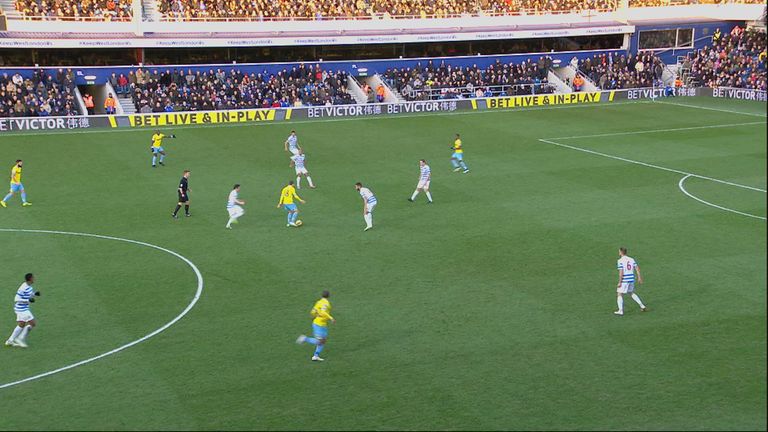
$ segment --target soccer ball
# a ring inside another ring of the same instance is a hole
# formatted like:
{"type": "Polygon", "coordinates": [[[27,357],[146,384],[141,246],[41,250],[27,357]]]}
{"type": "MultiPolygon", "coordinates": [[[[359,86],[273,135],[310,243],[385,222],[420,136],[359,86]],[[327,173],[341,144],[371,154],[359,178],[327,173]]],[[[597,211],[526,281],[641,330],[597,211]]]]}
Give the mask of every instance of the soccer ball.
{"type": "Polygon", "coordinates": [[[300,220],[296,220],[295,223],[296,226],[299,227],[303,225],[303,222],[300,220]]]}

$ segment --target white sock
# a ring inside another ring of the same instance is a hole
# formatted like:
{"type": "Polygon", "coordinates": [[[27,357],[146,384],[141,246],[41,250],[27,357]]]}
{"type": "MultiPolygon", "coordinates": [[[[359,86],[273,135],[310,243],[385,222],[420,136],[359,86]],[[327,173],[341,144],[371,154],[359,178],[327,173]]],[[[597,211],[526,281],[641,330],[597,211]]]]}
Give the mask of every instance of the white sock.
{"type": "Polygon", "coordinates": [[[644,309],[645,307],[640,298],[637,294],[633,293],[632,293],[631,297],[640,307],[644,309]]]}
{"type": "Polygon", "coordinates": [[[307,176],[306,178],[308,182],[310,187],[314,187],[314,185],[312,180],[310,176],[307,176]]]}
{"type": "Polygon", "coordinates": [[[230,227],[231,225],[235,220],[235,218],[230,217],[226,226],[226,227],[230,227]]]}
{"type": "Polygon", "coordinates": [[[368,228],[373,226],[372,221],[372,215],[371,213],[367,213],[366,215],[365,213],[364,219],[368,228]]]}
{"type": "Polygon", "coordinates": [[[23,329],[18,339],[19,339],[22,341],[26,341],[27,336],[30,331],[31,331],[32,327],[31,325],[26,325],[23,329]]]}
{"type": "Polygon", "coordinates": [[[301,176],[297,176],[296,181],[296,188],[299,189],[301,188],[300,185],[301,176]]]}
{"type": "Polygon", "coordinates": [[[429,202],[433,202],[432,201],[431,193],[428,191],[425,192],[425,193],[427,197],[429,202]]]}
{"type": "Polygon", "coordinates": [[[23,329],[22,327],[16,326],[13,331],[11,335],[8,340],[8,341],[12,341],[16,340],[23,329]]]}
{"type": "Polygon", "coordinates": [[[417,190],[415,190],[411,197],[412,202],[414,200],[415,200],[419,193],[419,191],[417,190]]]}
{"type": "Polygon", "coordinates": [[[619,312],[623,313],[623,296],[617,296],[617,300],[618,310],[619,312]]]}

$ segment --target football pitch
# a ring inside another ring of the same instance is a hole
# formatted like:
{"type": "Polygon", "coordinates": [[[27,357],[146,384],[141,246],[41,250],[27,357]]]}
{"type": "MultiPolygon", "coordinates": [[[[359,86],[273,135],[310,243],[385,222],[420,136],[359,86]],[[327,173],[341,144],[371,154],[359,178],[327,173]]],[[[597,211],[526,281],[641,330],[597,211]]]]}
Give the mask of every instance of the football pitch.
{"type": "Polygon", "coordinates": [[[687,99],[677,101],[423,116],[170,129],[179,138],[166,141],[166,167],[150,168],[150,130],[0,136],[0,176],[18,159],[24,159],[24,182],[32,207],[22,208],[16,196],[0,212],[1,338],[6,339],[14,324],[12,298],[26,271],[35,273],[42,297],[31,307],[38,321],[26,349],[0,349],[0,429],[289,429],[293,430],[404,429],[766,429],[766,107],[759,103],[687,99]],[[317,189],[300,189],[302,228],[286,228],[284,211],[276,208],[281,188],[295,176],[282,145],[291,129],[296,129],[317,189]],[[644,314],[627,297],[624,317],[614,316],[617,248],[624,245],[641,266],[646,282],[637,289],[650,311],[644,314]],[[297,335],[311,332],[309,310],[322,289],[330,290],[336,324],[331,326],[323,363],[311,363],[312,348],[294,344],[297,335]],[[233,230],[225,230],[227,195],[234,183],[241,183],[246,212],[233,230]],[[190,169],[191,218],[171,219],[182,169],[190,169]],[[362,202],[353,185],[359,180],[378,196],[373,231],[363,232],[362,202]],[[421,194],[414,204],[406,200],[415,189],[421,157],[431,163],[433,206],[421,194]],[[455,133],[461,133],[470,174],[452,173],[449,147],[455,133]]]}

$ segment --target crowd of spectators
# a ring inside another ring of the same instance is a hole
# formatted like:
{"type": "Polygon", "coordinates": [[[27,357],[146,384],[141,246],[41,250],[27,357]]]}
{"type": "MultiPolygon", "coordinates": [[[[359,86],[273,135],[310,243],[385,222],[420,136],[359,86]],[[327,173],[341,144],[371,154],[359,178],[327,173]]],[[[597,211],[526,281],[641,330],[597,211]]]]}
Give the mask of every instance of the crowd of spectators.
{"type": "Polygon", "coordinates": [[[31,77],[25,78],[18,74],[10,75],[5,73],[0,76],[0,117],[26,117],[49,116],[70,116],[79,114],[75,97],[75,73],[70,69],[65,70],[59,69],[55,76],[47,74],[42,69],[34,71],[31,77]]]}
{"type": "Polygon", "coordinates": [[[664,63],[650,51],[636,54],[608,53],[597,54],[578,63],[578,68],[600,89],[606,90],[651,87],[662,77],[664,63]]]}
{"type": "Polygon", "coordinates": [[[390,86],[398,90],[406,100],[427,100],[519,95],[528,94],[550,93],[554,90],[548,81],[548,72],[553,63],[550,57],[542,57],[536,62],[529,60],[522,63],[503,63],[499,60],[485,68],[481,68],[476,65],[465,67],[448,65],[443,62],[436,66],[431,60],[425,65],[419,64],[412,68],[390,69],[384,74],[390,86]]]}
{"type": "MultiPolygon", "coordinates": [[[[195,111],[254,108],[333,105],[350,104],[355,102],[347,91],[347,73],[322,70],[319,64],[313,67],[302,65],[288,70],[284,69],[276,74],[260,73],[245,73],[238,69],[232,69],[227,72],[219,68],[205,72],[176,69],[167,69],[163,71],[139,69],[130,72],[127,77],[128,86],[119,86],[115,89],[120,93],[126,92],[130,94],[137,111],[143,113],[181,111],[195,111]]],[[[124,81],[118,76],[118,82],[124,81]]]]}
{"type": "Polygon", "coordinates": [[[764,0],[707,0],[703,1],[699,0],[629,0],[629,7],[654,7],[676,5],[696,4],[707,3],[721,4],[732,3],[740,3],[753,4],[764,3],[764,0]]]}
{"type": "Polygon", "coordinates": [[[718,30],[713,37],[712,44],[694,53],[689,54],[681,66],[681,73],[689,73],[696,85],[714,87],[718,86],[766,90],[766,32],[751,29],[747,30],[737,26],[729,33],[723,34],[718,30]]]}
{"type": "Polygon", "coordinates": [[[437,18],[461,16],[520,13],[537,13],[592,10],[612,10],[616,8],[617,0],[310,0],[306,1],[284,0],[250,0],[246,1],[224,0],[158,0],[158,9],[169,18],[185,20],[192,19],[216,19],[241,18],[254,20],[299,18],[320,20],[344,17],[349,18],[369,18],[373,17],[390,18],[408,17],[437,18]]]}
{"type": "Polygon", "coordinates": [[[130,21],[132,17],[132,0],[15,0],[15,6],[25,20],[72,20],[109,21],[130,21]]]}

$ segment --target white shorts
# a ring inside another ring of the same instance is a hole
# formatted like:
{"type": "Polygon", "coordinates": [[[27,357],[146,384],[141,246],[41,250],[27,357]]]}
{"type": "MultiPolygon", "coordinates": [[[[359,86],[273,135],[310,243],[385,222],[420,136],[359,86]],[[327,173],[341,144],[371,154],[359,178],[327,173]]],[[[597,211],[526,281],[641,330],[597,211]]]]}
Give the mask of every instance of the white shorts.
{"type": "Polygon", "coordinates": [[[30,311],[25,311],[23,312],[16,312],[17,320],[17,322],[29,322],[35,319],[34,318],[34,317],[30,311]]]}
{"type": "Polygon", "coordinates": [[[296,174],[299,175],[303,174],[307,175],[308,173],[307,169],[305,168],[295,168],[296,174]]]}
{"type": "Polygon", "coordinates": [[[299,149],[297,148],[289,148],[290,153],[294,155],[294,156],[299,154],[299,149]]]}
{"type": "Polygon", "coordinates": [[[420,180],[417,185],[417,188],[420,189],[429,189],[430,184],[430,180],[420,180]]]}
{"type": "Polygon", "coordinates": [[[372,213],[377,204],[378,203],[368,203],[367,206],[367,211],[368,213],[372,213]]]}
{"type": "Polygon", "coordinates": [[[241,206],[237,205],[227,209],[228,213],[229,213],[230,217],[237,218],[243,215],[244,214],[244,210],[241,206]]]}
{"type": "Polygon", "coordinates": [[[634,283],[621,283],[621,284],[617,289],[617,293],[625,294],[634,292],[634,283]]]}

